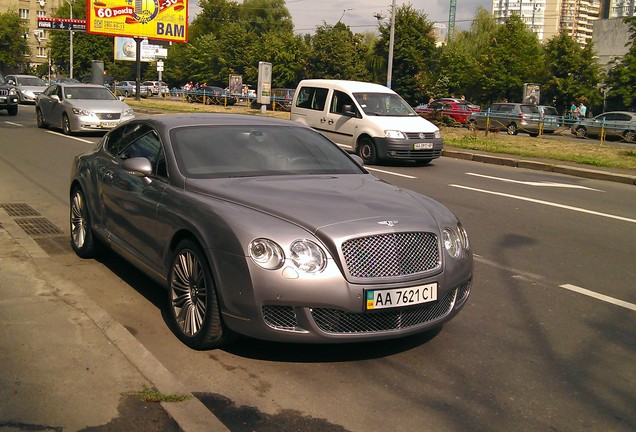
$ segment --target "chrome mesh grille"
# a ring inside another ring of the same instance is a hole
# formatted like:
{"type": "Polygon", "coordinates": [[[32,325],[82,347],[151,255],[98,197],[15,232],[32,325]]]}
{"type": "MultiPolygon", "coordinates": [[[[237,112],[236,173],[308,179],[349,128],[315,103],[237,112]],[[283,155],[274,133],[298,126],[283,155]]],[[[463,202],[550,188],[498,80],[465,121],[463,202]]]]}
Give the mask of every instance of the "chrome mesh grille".
{"type": "Polygon", "coordinates": [[[262,309],[263,318],[266,324],[274,329],[285,330],[297,330],[297,319],[293,307],[289,306],[269,306],[263,306],[262,309]]]}
{"type": "Polygon", "coordinates": [[[417,232],[407,232],[403,233],[393,233],[352,239],[342,243],[342,252],[350,275],[355,278],[380,278],[401,276],[415,274],[432,270],[440,267],[440,260],[437,236],[431,233],[417,232]]]}
{"type": "Polygon", "coordinates": [[[457,290],[453,290],[443,298],[437,301],[409,308],[401,308],[363,313],[351,313],[335,309],[317,308],[311,310],[312,316],[318,327],[326,333],[343,334],[353,334],[379,332],[403,329],[415,326],[441,318],[450,312],[454,304],[457,290]]]}

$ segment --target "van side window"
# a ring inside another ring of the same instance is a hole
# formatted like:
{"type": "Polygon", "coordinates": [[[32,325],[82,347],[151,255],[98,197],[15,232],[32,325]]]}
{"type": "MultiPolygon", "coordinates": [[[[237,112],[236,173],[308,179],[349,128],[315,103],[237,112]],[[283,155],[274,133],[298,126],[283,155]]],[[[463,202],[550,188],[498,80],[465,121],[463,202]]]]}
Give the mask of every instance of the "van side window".
{"type": "Polygon", "coordinates": [[[323,88],[311,87],[304,87],[300,90],[296,105],[297,107],[310,109],[322,111],[326,104],[328,89],[323,88]]]}
{"type": "Polygon", "coordinates": [[[332,98],[329,112],[336,114],[343,114],[343,105],[350,105],[354,106],[352,98],[347,94],[343,92],[339,91],[335,91],[332,98]]]}

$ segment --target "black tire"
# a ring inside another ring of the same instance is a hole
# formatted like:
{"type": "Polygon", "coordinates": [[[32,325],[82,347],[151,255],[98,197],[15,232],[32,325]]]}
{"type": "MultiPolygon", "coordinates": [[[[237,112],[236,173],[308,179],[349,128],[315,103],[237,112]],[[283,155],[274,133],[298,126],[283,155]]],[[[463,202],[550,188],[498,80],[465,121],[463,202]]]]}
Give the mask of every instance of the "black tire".
{"type": "Polygon", "coordinates": [[[371,165],[376,164],[378,160],[376,147],[372,139],[368,137],[364,137],[360,139],[357,149],[357,153],[359,157],[361,157],[366,165],[371,165]]]}
{"type": "Polygon", "coordinates": [[[587,132],[586,128],[582,126],[578,126],[575,130],[576,136],[578,138],[586,138],[587,134],[587,132]]]}
{"type": "Polygon", "coordinates": [[[507,125],[506,130],[507,134],[510,135],[517,135],[518,133],[517,125],[515,123],[511,123],[507,125]]]}
{"type": "Polygon", "coordinates": [[[636,142],[636,131],[632,130],[628,130],[624,132],[623,136],[625,141],[631,143],[636,142]]]}
{"type": "Polygon", "coordinates": [[[200,247],[194,242],[190,240],[183,240],[177,247],[172,258],[168,279],[168,303],[171,326],[177,337],[186,345],[193,349],[200,350],[212,349],[220,346],[228,341],[232,334],[230,330],[225,327],[222,321],[220,307],[210,268],[206,258],[200,247]]]}
{"type": "Polygon", "coordinates": [[[65,112],[62,117],[62,125],[63,133],[66,135],[71,135],[72,133],[71,127],[70,125],[70,121],[67,114],[65,112]]]}
{"type": "Polygon", "coordinates": [[[127,90],[123,92],[125,98],[126,96],[126,99],[129,95],[129,92],[127,90]]]}
{"type": "Polygon", "coordinates": [[[37,108],[36,109],[36,119],[38,128],[46,128],[46,124],[43,118],[42,111],[41,113],[41,109],[37,108]]]}
{"type": "Polygon", "coordinates": [[[540,135],[537,133],[529,133],[529,136],[532,137],[537,137],[540,135]]]}
{"type": "Polygon", "coordinates": [[[70,239],[72,248],[79,257],[87,259],[93,258],[97,255],[98,247],[97,242],[92,231],[91,221],[84,194],[81,188],[77,186],[73,188],[70,199],[70,239]]]}
{"type": "Polygon", "coordinates": [[[16,106],[12,106],[7,109],[8,115],[12,116],[16,116],[18,112],[18,105],[14,105],[16,106]]]}

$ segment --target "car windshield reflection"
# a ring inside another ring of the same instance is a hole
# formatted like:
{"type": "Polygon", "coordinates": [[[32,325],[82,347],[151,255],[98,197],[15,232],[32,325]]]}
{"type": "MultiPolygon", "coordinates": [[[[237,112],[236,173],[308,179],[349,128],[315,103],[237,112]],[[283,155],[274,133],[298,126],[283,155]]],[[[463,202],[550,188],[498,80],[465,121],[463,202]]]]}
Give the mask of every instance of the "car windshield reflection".
{"type": "Polygon", "coordinates": [[[180,171],[187,177],[196,178],[245,177],[271,175],[337,174],[360,174],[364,172],[356,163],[334,144],[322,136],[300,127],[201,126],[201,127],[176,128],[171,131],[171,138],[180,171]]]}
{"type": "Polygon", "coordinates": [[[78,100],[76,99],[87,100],[118,100],[109,90],[105,88],[85,87],[66,87],[64,90],[64,97],[67,99],[71,99],[78,100]]]}

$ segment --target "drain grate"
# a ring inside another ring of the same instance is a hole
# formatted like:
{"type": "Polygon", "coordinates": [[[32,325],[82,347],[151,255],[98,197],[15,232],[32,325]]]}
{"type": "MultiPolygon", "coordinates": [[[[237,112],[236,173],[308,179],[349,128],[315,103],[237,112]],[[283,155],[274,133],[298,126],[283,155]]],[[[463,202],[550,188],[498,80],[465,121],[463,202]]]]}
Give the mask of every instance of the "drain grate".
{"type": "Polygon", "coordinates": [[[6,204],[0,204],[0,208],[2,208],[6,211],[9,216],[14,217],[40,216],[40,213],[27,204],[23,203],[8,203],[6,204]]]}
{"type": "Polygon", "coordinates": [[[59,235],[64,233],[46,218],[41,217],[39,218],[23,218],[15,220],[16,224],[22,228],[27,234],[31,236],[59,235]]]}

